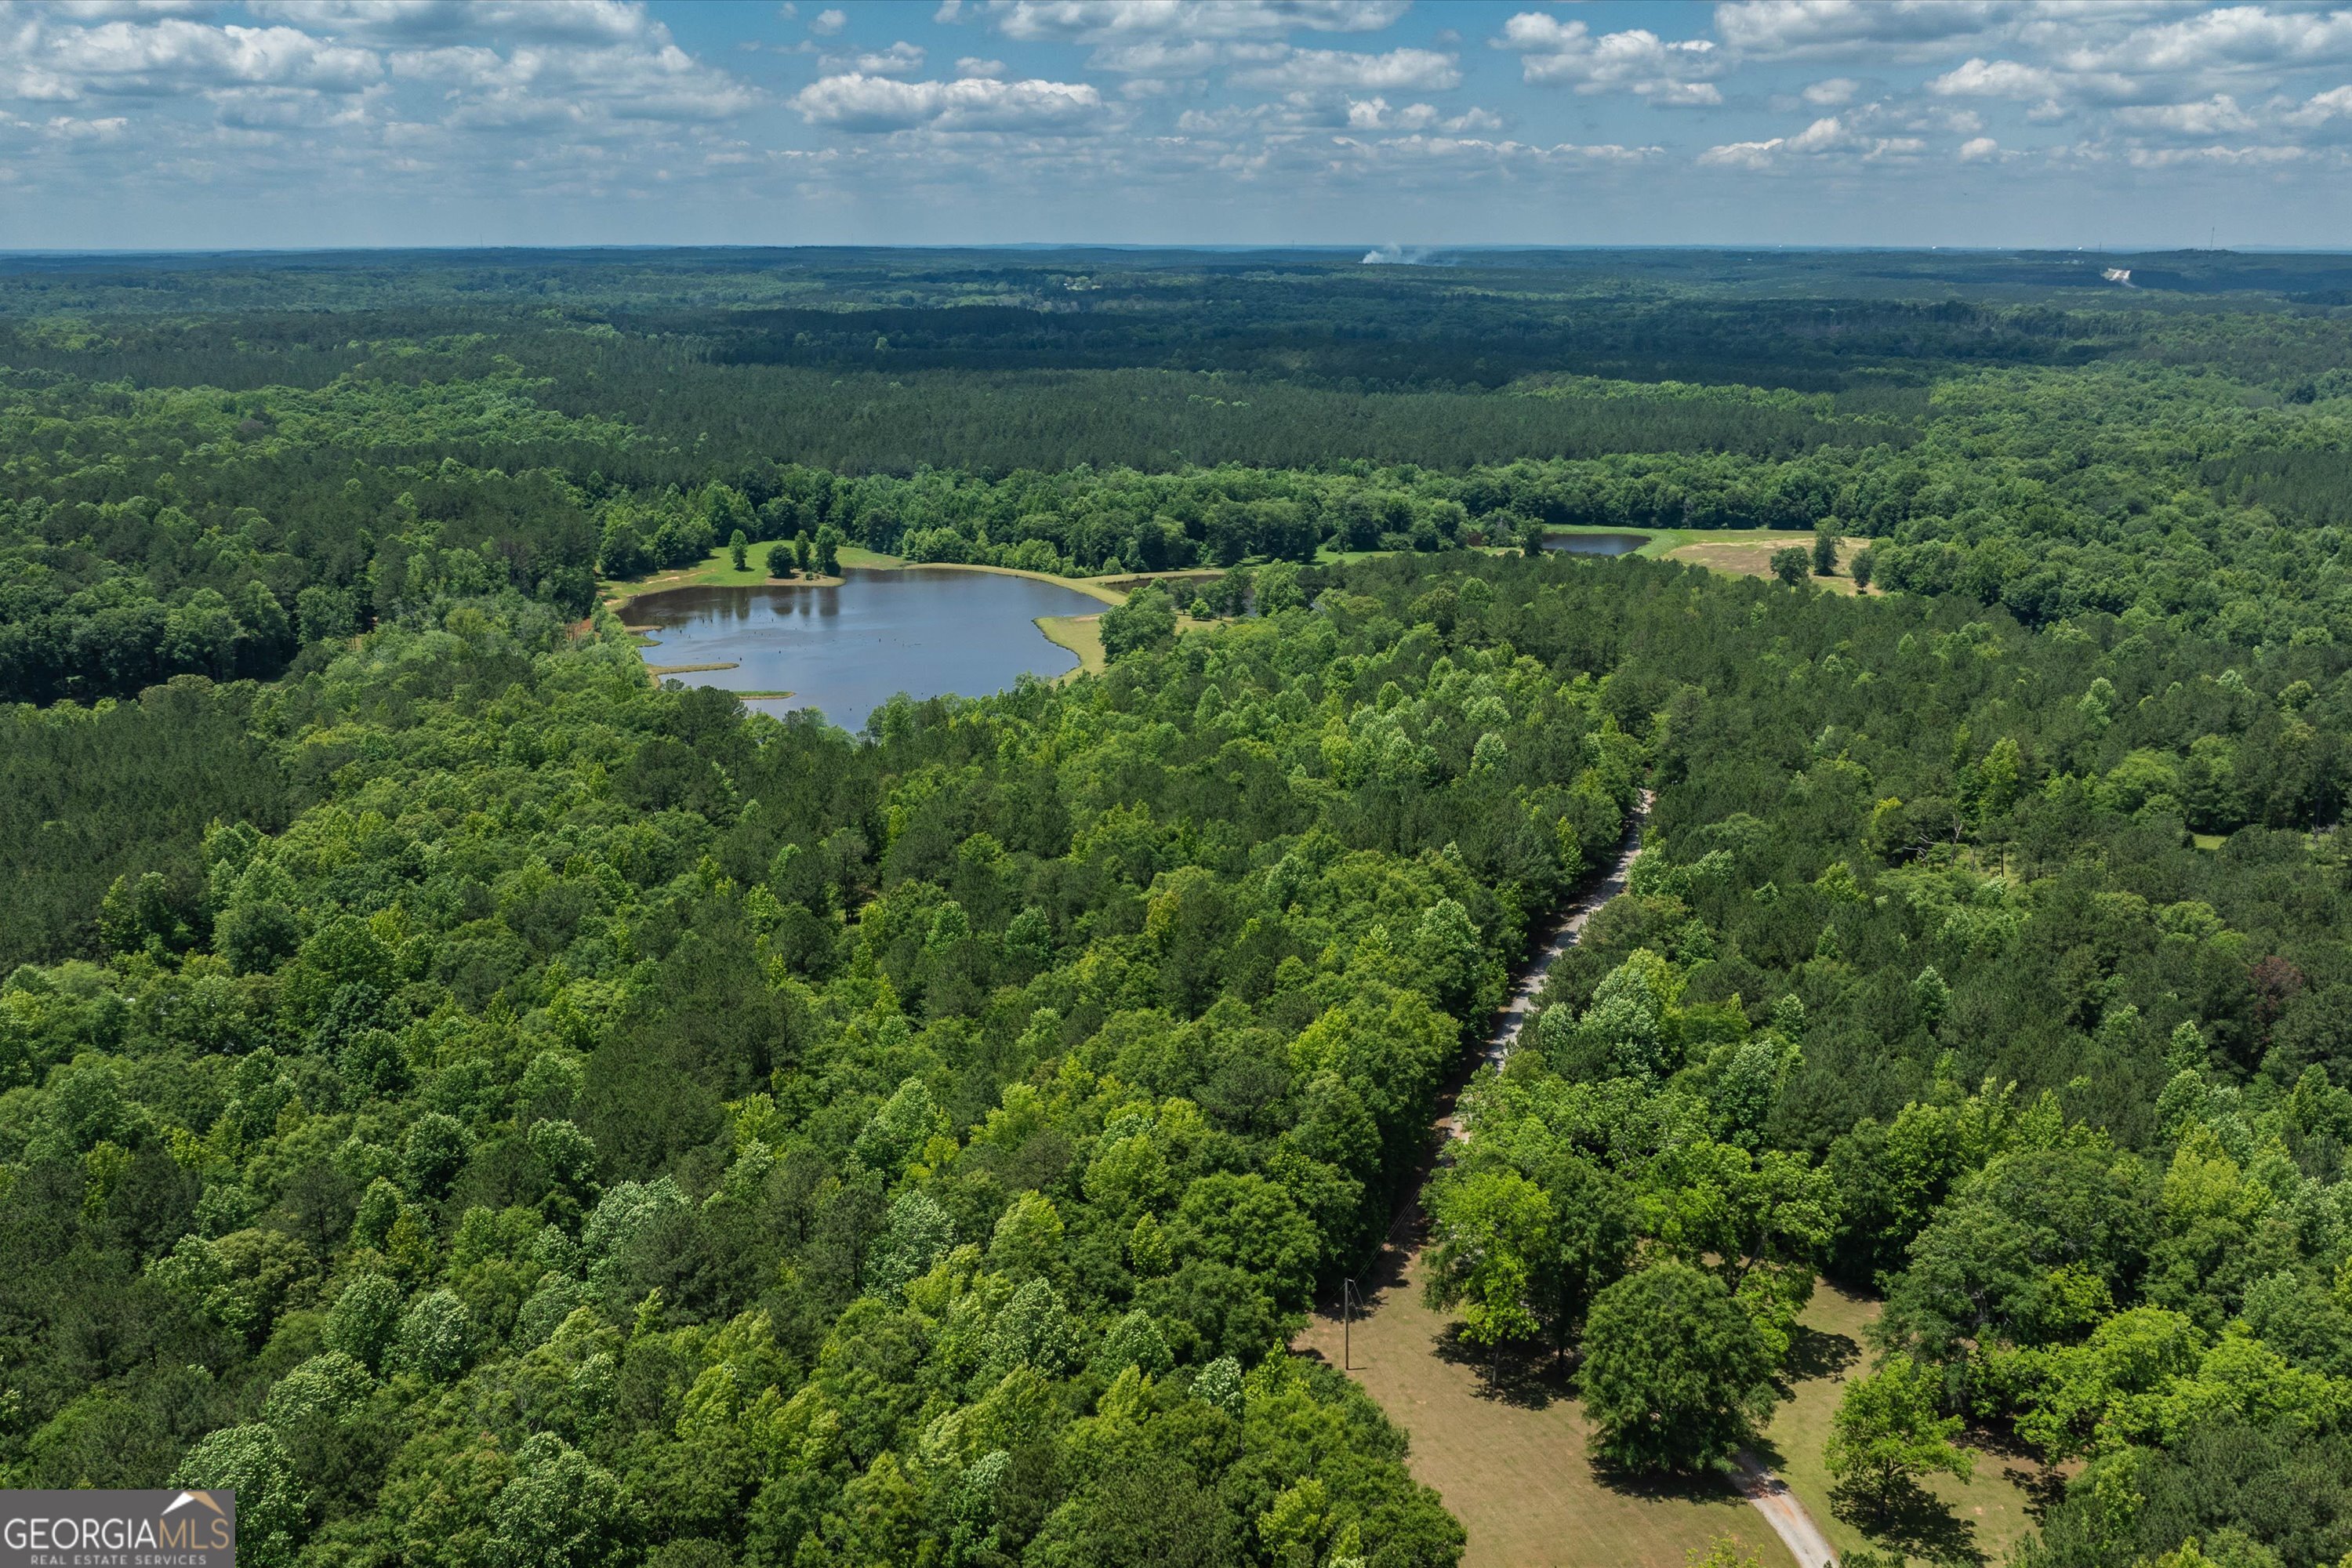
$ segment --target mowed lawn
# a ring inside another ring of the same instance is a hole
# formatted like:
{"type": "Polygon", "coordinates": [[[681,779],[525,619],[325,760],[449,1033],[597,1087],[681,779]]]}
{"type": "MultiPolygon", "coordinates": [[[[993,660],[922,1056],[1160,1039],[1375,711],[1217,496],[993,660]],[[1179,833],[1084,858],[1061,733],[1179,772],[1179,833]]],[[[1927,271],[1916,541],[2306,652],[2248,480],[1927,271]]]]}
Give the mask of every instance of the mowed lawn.
{"type": "MultiPolygon", "coordinates": [[[[1793,1568],[1793,1561],[1761,1516],[1723,1483],[1708,1478],[1685,1488],[1642,1489],[1611,1481],[1596,1471],[1587,1457],[1587,1426],[1573,1395],[1526,1365],[1507,1369],[1500,1393],[1490,1387],[1486,1365],[1457,1349],[1449,1318],[1423,1305],[1417,1247],[1406,1262],[1402,1279],[1375,1290],[1369,1311],[1353,1325],[1350,1371],[1411,1438],[1410,1468],[1416,1478],[1434,1488],[1468,1532],[1463,1568],[1683,1568],[1688,1553],[1723,1534],[1734,1537],[1769,1568],[1793,1568]]],[[[1293,1344],[1338,1366],[1342,1363],[1342,1327],[1337,1313],[1319,1312],[1293,1344]]]]}
{"type": "MultiPolygon", "coordinates": [[[[1712,535],[1689,530],[1681,535],[1689,542],[1664,551],[1664,559],[1701,565],[1727,574],[1763,577],[1771,575],[1770,556],[1778,551],[1794,546],[1805,550],[1810,560],[1812,534],[1790,531],[1745,531],[1712,535]]],[[[1808,578],[1819,589],[1851,595],[1856,588],[1846,569],[1853,555],[1872,542],[1869,539],[1849,536],[1842,539],[1838,554],[1839,573],[1834,576],[1808,578]]]]}
{"type": "Polygon", "coordinates": [[[1833,1511],[1824,1452],[1844,1381],[1869,1369],[1870,1358],[1864,1331],[1882,1310],[1880,1302],[1846,1294],[1825,1283],[1818,1288],[1801,1321],[1812,1334],[1798,1353],[1806,1369],[1819,1373],[1794,1384],[1794,1397],[1780,1405],[1768,1433],[1769,1446],[1763,1455],[1821,1524],[1841,1553],[1864,1546],[1902,1549],[1927,1561],[2000,1563],[2033,1525],[2027,1486],[2041,1474],[2032,1460],[1979,1451],[1971,1480],[1964,1485],[1948,1475],[1932,1478],[1924,1486],[1930,1502],[1895,1528],[1864,1531],[1833,1511]]]}
{"type": "Polygon", "coordinates": [[[1087,616],[1040,616],[1035,623],[1047,639],[1076,654],[1080,659],[1079,669],[1071,673],[1101,673],[1107,667],[1107,656],[1101,641],[1098,615],[1087,616]]]}

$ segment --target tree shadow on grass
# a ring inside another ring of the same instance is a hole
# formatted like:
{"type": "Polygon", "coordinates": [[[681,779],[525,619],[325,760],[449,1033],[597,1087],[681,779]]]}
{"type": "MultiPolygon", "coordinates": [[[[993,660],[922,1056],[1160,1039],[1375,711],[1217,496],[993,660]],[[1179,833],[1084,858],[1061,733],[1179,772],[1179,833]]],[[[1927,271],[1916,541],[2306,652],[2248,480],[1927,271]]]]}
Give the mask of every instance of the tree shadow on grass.
{"type": "Polygon", "coordinates": [[[2042,1455],[2019,1438],[2012,1429],[2000,1425],[1969,1426],[1962,1440],[1978,1452],[1979,1466],[1989,1461],[2000,1461],[2001,1478],[2025,1496],[2025,1513],[2038,1523],[2063,1500],[2075,1467],[2052,1465],[2042,1455]]]}
{"type": "Polygon", "coordinates": [[[1977,1526],[1916,1483],[1902,1481],[1885,1494],[1842,1485],[1832,1489],[1832,1507],[1837,1516],[1863,1532],[1874,1544],[1935,1563],[1964,1568],[1979,1568],[1989,1560],[1977,1541],[1977,1526]]]}
{"type": "Polygon", "coordinates": [[[2026,1509],[2029,1516],[2040,1523],[2050,1510],[2064,1500],[2068,1480],[2065,1471],[2034,1462],[2032,1468],[2004,1464],[2001,1473],[2004,1479],[2023,1492],[2028,1500],[2026,1509]]]}
{"type": "Polygon", "coordinates": [[[1447,1364],[1469,1368],[1478,1373],[1477,1396],[1531,1410],[1543,1410],[1555,1400],[1574,1397],[1575,1390],[1571,1363],[1541,1344],[1505,1348],[1499,1352],[1464,1339],[1459,1321],[1450,1322],[1434,1340],[1432,1352],[1447,1364]]]}
{"type": "Polygon", "coordinates": [[[1859,1362],[1863,1347],[1850,1335],[1821,1331],[1799,1324],[1794,1331],[1785,1374],[1787,1381],[1800,1382],[1839,1375],[1859,1362]]]}
{"type": "MultiPolygon", "coordinates": [[[[1596,1453],[1589,1458],[1591,1472],[1598,1485],[1619,1496],[1652,1500],[1673,1500],[1702,1505],[1716,1505],[1724,1502],[1730,1476],[1722,1465],[1693,1472],[1661,1472],[1637,1471],[1615,1464],[1596,1453]]],[[[1738,1494],[1735,1483],[1731,1492],[1738,1494]]]]}

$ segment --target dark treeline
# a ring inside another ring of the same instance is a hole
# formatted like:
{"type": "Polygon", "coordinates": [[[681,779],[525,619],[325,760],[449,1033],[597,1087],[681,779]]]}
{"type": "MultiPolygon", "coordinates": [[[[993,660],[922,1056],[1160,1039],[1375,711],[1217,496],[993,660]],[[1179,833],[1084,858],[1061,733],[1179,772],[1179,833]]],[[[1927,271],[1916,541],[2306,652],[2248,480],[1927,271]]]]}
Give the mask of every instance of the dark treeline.
{"type": "Polygon", "coordinates": [[[467,249],[280,254],[31,255],[0,258],[0,300],[10,311],[175,313],[261,310],[346,310],[394,303],[404,309],[730,307],[798,305],[820,290],[862,306],[1003,300],[1033,289],[1066,306],[1094,289],[1163,289],[1192,311],[1244,289],[1349,280],[1394,291],[1522,290],[1535,296],[1685,291],[1704,297],[2084,304],[2142,311],[2233,296],[2233,303],[2284,301],[2331,305],[2352,285],[2352,267],[2342,255],[1906,250],[1489,248],[1388,253],[1398,265],[1367,266],[1363,251],[1303,248],[1199,251],[1129,248],[803,248],[467,249]],[[2127,268],[2136,285],[2126,291],[2104,273],[2127,268]]]}
{"type": "Polygon", "coordinates": [[[2210,360],[2198,370],[2117,361],[2075,370],[1988,369],[1938,383],[1924,408],[1865,397],[1569,379],[1518,383],[1508,392],[1367,393],[1160,371],[878,374],[715,364],[691,347],[583,332],[382,342],[329,382],[239,392],[134,386],[29,371],[14,373],[0,431],[15,456],[0,494],[18,568],[0,593],[0,668],[7,692],[36,700],[131,692],[173,673],[273,674],[306,642],[345,634],[448,585],[467,593],[501,581],[575,615],[584,612],[599,563],[609,576],[696,561],[740,529],[754,542],[835,526],[845,540],[887,552],[1081,574],[1525,539],[1537,525],[1829,528],[1872,536],[1880,584],[1901,591],[1965,594],[2040,626],[2089,611],[2172,618],[2243,642],[2352,635],[2334,494],[2351,445],[2339,373],[2310,370],[2337,330],[2325,321],[2171,318],[2161,357],[2210,360]],[[548,376],[526,374],[505,349],[546,353],[548,376]]]}
{"type": "Polygon", "coordinates": [[[7,843],[5,890],[0,894],[0,967],[93,950],[102,895],[122,874],[155,876],[163,899],[173,908],[194,909],[202,903],[204,832],[218,819],[245,820],[268,832],[284,826],[302,795],[300,773],[257,732],[257,688],[183,677],[143,691],[137,700],[91,710],[68,705],[43,711],[18,706],[0,716],[0,840],[7,843]]]}
{"type": "MultiPolygon", "coordinates": [[[[606,576],[696,562],[740,530],[753,542],[834,527],[845,542],[909,557],[1088,574],[1524,540],[1539,525],[1826,528],[1870,535],[1884,586],[1997,603],[2030,624],[2138,610],[2242,641],[2352,637],[2336,515],[2347,452],[2343,323],[2263,302],[2100,310],[1965,299],[1759,298],[1765,275],[1702,288],[1652,279],[1558,267],[1517,275],[1265,258],[1189,269],[1169,257],[992,262],[961,254],[928,258],[814,257],[763,272],[756,258],[551,259],[546,310],[517,309],[531,259],[327,258],[190,265],[15,264],[0,294],[27,309],[0,328],[0,694],[36,701],[128,694],[175,674],[273,677],[300,652],[434,596],[506,584],[577,616],[606,576]],[[44,308],[97,279],[242,308],[77,316],[44,308]],[[1683,383],[1576,376],[1578,364],[1644,378],[1675,369],[1642,355],[1701,356],[1683,383]],[[1407,354],[1410,376],[1349,360],[1407,354]]],[[[1893,263],[1857,257],[1847,272],[1856,289],[1893,263]]]]}

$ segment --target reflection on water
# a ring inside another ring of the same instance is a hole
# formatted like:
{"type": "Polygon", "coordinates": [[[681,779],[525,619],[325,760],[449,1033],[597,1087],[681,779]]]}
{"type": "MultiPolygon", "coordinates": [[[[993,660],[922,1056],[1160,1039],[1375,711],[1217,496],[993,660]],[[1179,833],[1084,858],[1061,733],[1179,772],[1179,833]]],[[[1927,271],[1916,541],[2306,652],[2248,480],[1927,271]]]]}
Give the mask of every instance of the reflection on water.
{"type": "Polygon", "coordinates": [[[1550,533],[1544,538],[1542,548],[1548,552],[1609,556],[1625,555],[1638,550],[1648,542],[1648,536],[1634,533],[1601,532],[1598,533],[1550,533]]]}
{"type": "Polygon", "coordinates": [[[627,607],[626,621],[651,628],[658,646],[643,649],[647,663],[657,666],[732,662],[736,668],[681,674],[677,679],[739,691],[789,690],[788,708],[815,707],[831,721],[858,731],[873,710],[898,691],[920,698],[947,693],[979,696],[1007,689],[1024,671],[1053,678],[1076,668],[1076,656],[1045,639],[1034,617],[1099,614],[1107,606],[1091,596],[1047,582],[989,573],[914,567],[898,570],[847,569],[840,586],[693,587],[640,596],[627,607]]]}

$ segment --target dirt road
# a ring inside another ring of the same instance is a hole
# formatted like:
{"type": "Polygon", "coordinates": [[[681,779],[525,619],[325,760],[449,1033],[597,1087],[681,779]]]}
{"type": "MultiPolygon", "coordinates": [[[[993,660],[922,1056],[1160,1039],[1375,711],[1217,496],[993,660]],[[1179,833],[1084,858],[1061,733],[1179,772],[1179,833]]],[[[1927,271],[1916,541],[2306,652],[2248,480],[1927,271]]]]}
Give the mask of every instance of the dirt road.
{"type": "MultiPolygon", "coordinates": [[[[1351,1329],[1338,1312],[1320,1312],[1295,1346],[1345,1364],[1412,1438],[1412,1468],[1437,1489],[1469,1533],[1464,1568],[1532,1568],[1536,1563],[1669,1566],[1727,1530],[1726,1510],[1738,1505],[1721,1490],[1639,1490],[1601,1481],[1585,1458],[1587,1431],[1569,1381],[1554,1369],[1524,1368],[1500,1384],[1460,1345],[1445,1315],[1431,1311],[1419,1298],[1423,1225],[1417,1204],[1410,1201],[1397,1217],[1351,1329]]],[[[1644,790],[1607,874],[1579,894],[1518,973],[1477,1057],[1465,1066],[1456,1091],[1478,1065],[1502,1066],[1528,1022],[1551,966],[1604,904],[1622,892],[1654,797],[1644,790]]],[[[1737,1489],[1785,1548],[1796,1568],[1834,1568],[1835,1553],[1803,1504],[1750,1455],[1740,1454],[1737,1489]]],[[[1449,1095],[1439,1125],[1450,1139],[1463,1137],[1449,1095]]]]}

